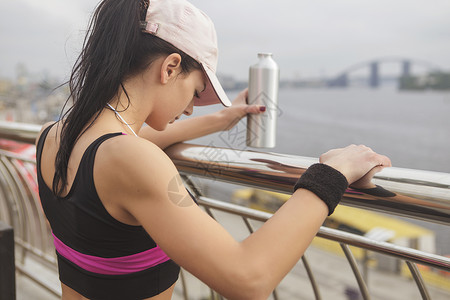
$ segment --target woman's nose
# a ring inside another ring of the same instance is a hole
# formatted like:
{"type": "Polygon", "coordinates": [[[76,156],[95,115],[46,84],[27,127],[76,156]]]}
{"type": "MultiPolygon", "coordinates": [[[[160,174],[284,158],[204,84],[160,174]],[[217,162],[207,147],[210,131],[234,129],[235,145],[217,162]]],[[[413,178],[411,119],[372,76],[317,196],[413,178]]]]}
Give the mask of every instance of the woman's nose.
{"type": "Polygon", "coordinates": [[[193,99],[185,110],[184,113],[185,115],[190,116],[193,112],[194,105],[194,101],[193,99]]]}

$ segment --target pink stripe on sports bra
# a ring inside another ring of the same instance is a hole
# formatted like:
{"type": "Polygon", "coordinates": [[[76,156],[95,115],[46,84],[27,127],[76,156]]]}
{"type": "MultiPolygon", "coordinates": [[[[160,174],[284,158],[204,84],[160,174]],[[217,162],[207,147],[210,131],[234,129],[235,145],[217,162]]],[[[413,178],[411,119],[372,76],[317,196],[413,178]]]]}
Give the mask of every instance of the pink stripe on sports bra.
{"type": "Polygon", "coordinates": [[[99,274],[110,275],[121,275],[139,272],[162,263],[171,259],[158,246],[143,252],[127,256],[112,258],[105,258],[83,254],[67,246],[52,233],[55,247],[58,253],[65,258],[85,270],[99,274]]]}

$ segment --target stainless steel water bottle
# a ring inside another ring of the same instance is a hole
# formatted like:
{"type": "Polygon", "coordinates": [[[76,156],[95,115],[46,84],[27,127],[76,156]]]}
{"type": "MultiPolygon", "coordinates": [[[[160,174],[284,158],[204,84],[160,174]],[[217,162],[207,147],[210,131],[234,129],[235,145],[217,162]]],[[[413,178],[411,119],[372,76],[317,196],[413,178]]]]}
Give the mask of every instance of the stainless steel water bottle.
{"type": "Polygon", "coordinates": [[[278,109],[279,67],[273,59],[271,53],[258,53],[259,62],[251,66],[249,72],[249,86],[247,103],[252,105],[254,104],[266,106],[266,111],[261,114],[249,114],[247,117],[247,133],[246,144],[251,147],[266,148],[273,148],[276,144],[276,129],[278,109]]]}

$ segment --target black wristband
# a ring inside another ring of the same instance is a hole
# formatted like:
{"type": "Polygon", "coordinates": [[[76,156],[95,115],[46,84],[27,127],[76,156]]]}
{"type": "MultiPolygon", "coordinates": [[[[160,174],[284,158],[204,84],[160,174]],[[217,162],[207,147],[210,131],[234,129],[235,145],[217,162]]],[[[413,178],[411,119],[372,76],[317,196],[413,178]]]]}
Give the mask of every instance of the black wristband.
{"type": "Polygon", "coordinates": [[[310,166],[302,175],[298,180],[294,187],[294,192],[300,188],[307,189],[315,194],[328,206],[329,212],[328,216],[332,214],[335,208],[339,203],[348,186],[347,178],[341,173],[335,169],[325,164],[318,163],[310,166]]]}

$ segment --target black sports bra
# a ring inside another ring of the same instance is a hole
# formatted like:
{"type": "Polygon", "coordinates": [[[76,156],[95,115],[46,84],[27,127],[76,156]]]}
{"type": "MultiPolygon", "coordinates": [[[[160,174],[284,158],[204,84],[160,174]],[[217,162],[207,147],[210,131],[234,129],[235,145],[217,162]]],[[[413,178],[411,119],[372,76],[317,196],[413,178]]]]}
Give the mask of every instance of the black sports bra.
{"type": "Polygon", "coordinates": [[[85,151],[79,165],[72,187],[67,196],[60,198],[56,197],[43,180],[41,172],[41,159],[44,143],[51,126],[43,131],[37,145],[37,176],[41,201],[44,212],[50,223],[52,229],[57,256],[60,279],[63,283],[89,299],[141,299],[154,296],[162,292],[174,284],[178,278],[179,268],[158,246],[141,226],[133,226],[122,223],[111,216],[104,207],[94,187],[93,169],[95,156],[98,148],[105,140],[122,135],[122,133],[112,133],[103,135],[93,142],[85,151]]]}

